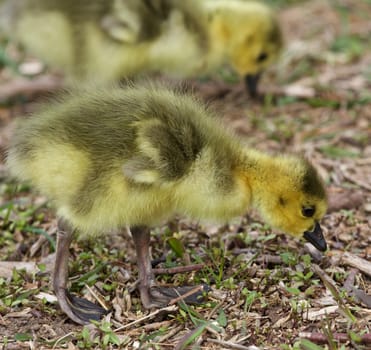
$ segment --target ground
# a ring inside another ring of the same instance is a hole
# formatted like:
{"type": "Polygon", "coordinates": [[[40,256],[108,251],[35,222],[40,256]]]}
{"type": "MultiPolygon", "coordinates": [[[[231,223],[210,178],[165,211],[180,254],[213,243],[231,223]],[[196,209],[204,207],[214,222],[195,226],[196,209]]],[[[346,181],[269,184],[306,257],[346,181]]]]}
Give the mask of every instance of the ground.
{"type": "Polygon", "coordinates": [[[35,103],[44,100],[47,91],[55,91],[60,82],[51,70],[44,70],[40,62],[27,56],[22,57],[10,42],[5,46],[9,57],[0,73],[0,231],[0,349],[293,349],[370,349],[371,345],[371,237],[370,233],[371,193],[371,6],[370,0],[347,0],[319,1],[271,1],[277,10],[284,31],[285,49],[281,59],[262,77],[260,98],[254,100],[248,97],[242,83],[226,70],[214,78],[188,81],[194,92],[216,109],[227,125],[235,130],[249,146],[270,152],[302,152],[314,163],[325,180],[329,197],[329,210],[322,223],[329,248],[324,254],[313,251],[308,244],[288,237],[266,226],[253,211],[223,226],[201,224],[179,217],[152,231],[152,258],[163,260],[156,266],[159,284],[185,284],[207,283],[212,288],[206,303],[199,307],[176,304],[160,310],[143,310],[135,286],[137,271],[132,241],[125,232],[90,242],[74,242],[71,248],[70,274],[73,291],[94,301],[98,301],[112,311],[106,319],[94,326],[84,327],[74,324],[59,310],[49,284],[51,267],[55,245],[56,221],[53,210],[44,198],[34,194],[27,185],[17,185],[9,178],[4,164],[5,152],[15,120],[35,109],[35,103]],[[23,76],[34,75],[34,79],[26,81],[12,70],[14,61],[23,76]]]}

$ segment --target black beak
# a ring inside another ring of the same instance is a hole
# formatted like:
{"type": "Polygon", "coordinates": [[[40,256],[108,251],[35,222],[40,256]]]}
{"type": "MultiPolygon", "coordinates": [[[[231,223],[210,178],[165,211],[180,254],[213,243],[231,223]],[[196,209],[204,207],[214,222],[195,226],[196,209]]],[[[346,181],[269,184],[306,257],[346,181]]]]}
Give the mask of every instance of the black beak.
{"type": "Polygon", "coordinates": [[[253,98],[257,97],[258,93],[258,83],[261,76],[261,73],[258,73],[254,75],[246,75],[245,80],[246,87],[250,96],[253,98]]]}
{"type": "Polygon", "coordinates": [[[320,251],[326,251],[327,247],[327,245],[320,226],[318,222],[317,222],[314,227],[313,231],[308,231],[304,232],[304,238],[320,251]]]}

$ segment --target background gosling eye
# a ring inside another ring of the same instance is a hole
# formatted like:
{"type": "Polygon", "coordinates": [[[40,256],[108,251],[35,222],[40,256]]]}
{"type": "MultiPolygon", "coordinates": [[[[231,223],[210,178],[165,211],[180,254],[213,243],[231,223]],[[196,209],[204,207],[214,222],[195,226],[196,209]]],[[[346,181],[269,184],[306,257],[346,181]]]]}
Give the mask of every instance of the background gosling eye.
{"type": "Polygon", "coordinates": [[[309,206],[311,207],[302,207],[302,215],[306,217],[312,217],[314,215],[315,211],[315,207],[309,206]]]}
{"type": "Polygon", "coordinates": [[[257,62],[262,62],[266,60],[268,56],[268,54],[264,52],[262,52],[257,58],[257,62]]]}

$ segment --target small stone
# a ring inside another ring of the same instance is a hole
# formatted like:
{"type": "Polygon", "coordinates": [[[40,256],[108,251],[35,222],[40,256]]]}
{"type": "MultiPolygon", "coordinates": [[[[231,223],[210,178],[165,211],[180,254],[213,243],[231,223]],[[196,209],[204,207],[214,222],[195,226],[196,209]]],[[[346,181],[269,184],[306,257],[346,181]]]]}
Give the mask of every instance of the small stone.
{"type": "Polygon", "coordinates": [[[364,210],[367,212],[371,212],[371,203],[365,203],[364,206],[364,210]]]}
{"type": "Polygon", "coordinates": [[[41,62],[37,61],[28,61],[30,62],[25,62],[21,64],[20,63],[19,70],[21,74],[30,76],[39,74],[44,70],[44,66],[41,62]]]}

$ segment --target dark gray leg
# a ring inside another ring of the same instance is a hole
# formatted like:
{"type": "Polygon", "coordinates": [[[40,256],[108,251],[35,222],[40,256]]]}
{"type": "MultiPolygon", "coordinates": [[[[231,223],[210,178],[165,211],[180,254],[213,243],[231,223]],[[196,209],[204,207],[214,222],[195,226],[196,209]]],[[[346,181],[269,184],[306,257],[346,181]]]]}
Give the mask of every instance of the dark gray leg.
{"type": "Polygon", "coordinates": [[[53,287],[62,311],[64,311],[70,319],[79,324],[88,324],[92,320],[100,320],[103,315],[107,313],[104,309],[84,299],[78,298],[70,294],[67,289],[68,277],[68,269],[69,249],[73,236],[73,230],[69,223],[65,220],[61,219],[58,222],[57,246],[56,256],[53,279],[53,287]]]}
{"type": "Polygon", "coordinates": [[[139,276],[139,289],[142,303],[145,308],[160,307],[164,305],[164,302],[160,303],[152,300],[150,293],[150,288],[155,286],[154,276],[152,271],[151,262],[149,254],[150,232],[148,227],[141,226],[131,227],[132,236],[135,244],[136,251],[139,276]]]}
{"type": "MultiPolygon", "coordinates": [[[[180,287],[168,288],[156,286],[154,275],[152,271],[151,262],[149,254],[150,232],[149,228],[144,226],[136,226],[131,228],[131,231],[135,245],[137,257],[137,261],[139,273],[139,289],[142,303],[144,307],[148,309],[156,306],[156,308],[166,306],[170,301],[196,288],[194,287],[180,287]]],[[[200,303],[202,300],[202,292],[197,292],[183,299],[184,301],[190,303],[200,303]]],[[[206,287],[203,291],[207,291],[206,287]]]]}

